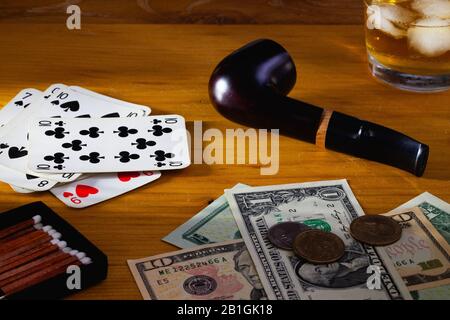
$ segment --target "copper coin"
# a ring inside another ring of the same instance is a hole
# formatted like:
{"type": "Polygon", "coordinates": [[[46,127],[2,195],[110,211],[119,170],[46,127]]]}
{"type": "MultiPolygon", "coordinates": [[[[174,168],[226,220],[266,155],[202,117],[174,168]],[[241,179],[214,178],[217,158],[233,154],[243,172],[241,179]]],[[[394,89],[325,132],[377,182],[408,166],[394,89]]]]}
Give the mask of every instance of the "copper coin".
{"type": "Polygon", "coordinates": [[[392,218],[380,215],[364,215],[353,220],[350,226],[350,233],[352,237],[361,242],[367,244],[377,246],[385,246],[396,242],[401,238],[402,230],[401,225],[392,219],[392,218]]]}
{"type": "Polygon", "coordinates": [[[307,225],[297,222],[281,222],[271,227],[268,231],[268,237],[270,242],[275,246],[282,249],[287,250],[292,250],[294,240],[298,234],[305,231],[311,229],[307,225]]]}
{"type": "Polygon", "coordinates": [[[294,239],[293,249],[296,255],[314,264],[326,264],[334,262],[340,259],[345,254],[345,246],[343,241],[336,235],[332,233],[313,229],[301,233],[294,239]]]}

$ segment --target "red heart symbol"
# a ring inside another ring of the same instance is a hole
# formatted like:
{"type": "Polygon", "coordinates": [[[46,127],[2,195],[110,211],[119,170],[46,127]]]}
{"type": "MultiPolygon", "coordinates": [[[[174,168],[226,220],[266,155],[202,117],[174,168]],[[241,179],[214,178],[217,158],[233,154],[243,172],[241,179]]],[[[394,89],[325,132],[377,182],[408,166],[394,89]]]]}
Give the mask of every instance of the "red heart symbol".
{"type": "Polygon", "coordinates": [[[72,197],[73,195],[73,193],[68,192],[64,192],[63,195],[65,198],[72,197]]]}
{"type": "Polygon", "coordinates": [[[124,182],[128,182],[129,181],[133,178],[136,178],[140,176],[140,172],[120,172],[122,173],[118,173],[118,177],[120,181],[124,182]]]}
{"type": "Polygon", "coordinates": [[[76,189],[76,193],[79,197],[83,198],[87,197],[91,194],[97,194],[99,190],[97,188],[85,185],[77,185],[76,189]]]}

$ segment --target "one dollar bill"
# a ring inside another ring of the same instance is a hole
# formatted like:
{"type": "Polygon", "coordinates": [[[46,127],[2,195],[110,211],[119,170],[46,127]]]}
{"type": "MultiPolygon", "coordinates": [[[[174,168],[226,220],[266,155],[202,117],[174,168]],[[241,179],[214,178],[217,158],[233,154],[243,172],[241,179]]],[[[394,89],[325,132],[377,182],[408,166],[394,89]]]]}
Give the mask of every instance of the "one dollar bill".
{"type": "Polygon", "coordinates": [[[263,300],[267,298],[257,272],[243,241],[237,240],[214,244],[210,244],[136,260],[128,260],[128,264],[143,298],[147,300],[257,300],[263,300]]]}
{"type": "Polygon", "coordinates": [[[226,196],[244,241],[256,267],[262,284],[269,299],[311,299],[412,299],[400,276],[385,252],[355,241],[349,234],[349,226],[352,220],[364,214],[346,180],[338,180],[285,185],[250,188],[226,191],[226,196]],[[344,241],[346,249],[345,255],[338,262],[325,265],[314,265],[296,257],[291,251],[282,250],[273,246],[268,239],[267,234],[269,228],[282,221],[297,221],[322,230],[335,233],[344,241]],[[367,271],[376,268],[379,272],[379,287],[374,287],[367,285],[371,274],[367,271]]]}

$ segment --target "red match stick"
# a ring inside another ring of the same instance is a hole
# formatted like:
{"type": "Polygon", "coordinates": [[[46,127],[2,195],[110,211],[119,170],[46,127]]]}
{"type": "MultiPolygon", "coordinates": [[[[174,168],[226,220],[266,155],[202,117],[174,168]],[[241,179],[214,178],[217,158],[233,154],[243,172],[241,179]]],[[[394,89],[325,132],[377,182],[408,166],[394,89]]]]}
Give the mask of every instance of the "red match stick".
{"type": "Polygon", "coordinates": [[[13,269],[30,262],[37,259],[48,255],[66,247],[67,243],[64,241],[60,241],[56,239],[52,239],[49,243],[45,243],[28,251],[23,254],[15,256],[0,263],[0,278],[3,273],[9,270],[13,269]]]}
{"type": "Polygon", "coordinates": [[[58,251],[51,254],[38,259],[14,269],[8,271],[0,275],[0,287],[29,275],[47,268],[60,261],[72,256],[61,251],[58,251]]]}
{"type": "Polygon", "coordinates": [[[36,272],[4,286],[0,286],[0,290],[4,295],[0,297],[0,300],[12,294],[20,291],[44,281],[61,274],[66,272],[68,266],[75,265],[86,265],[92,262],[90,258],[86,257],[80,259],[75,256],[71,256],[43,270],[36,272]]]}
{"type": "Polygon", "coordinates": [[[21,230],[26,228],[31,227],[36,224],[40,223],[42,219],[40,215],[36,215],[30,219],[19,223],[13,226],[0,230],[0,239],[4,238],[21,230]]]}
{"type": "MultiPolygon", "coordinates": [[[[35,231],[29,235],[23,237],[27,239],[8,247],[10,247],[8,251],[0,250],[0,263],[1,263],[10,258],[24,253],[44,243],[49,242],[53,239],[59,239],[61,236],[61,234],[51,230],[47,232],[40,231],[36,231],[37,235],[35,235],[35,231]]],[[[14,240],[10,242],[17,241],[14,240]]]]}
{"type": "Polygon", "coordinates": [[[18,231],[0,240],[0,245],[2,245],[12,240],[14,240],[22,236],[37,230],[41,230],[43,227],[44,226],[40,223],[38,223],[31,227],[28,227],[24,229],[18,231]]]}

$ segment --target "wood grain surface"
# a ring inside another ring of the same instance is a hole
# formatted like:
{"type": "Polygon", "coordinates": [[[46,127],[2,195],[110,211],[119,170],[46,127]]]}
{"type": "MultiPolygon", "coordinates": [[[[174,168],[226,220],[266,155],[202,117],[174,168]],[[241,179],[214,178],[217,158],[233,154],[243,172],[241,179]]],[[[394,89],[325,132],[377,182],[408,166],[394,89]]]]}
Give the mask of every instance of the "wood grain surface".
{"type": "Polygon", "coordinates": [[[21,22],[64,23],[67,17],[66,9],[69,4],[77,4],[81,9],[83,23],[146,23],[223,24],[265,24],[269,23],[278,24],[357,24],[362,22],[363,12],[363,0],[249,0],[243,1],[233,0],[112,0],[2,0],[0,4],[0,21],[21,22]]]}
{"type": "Polygon", "coordinates": [[[159,240],[191,217],[229,188],[239,182],[257,186],[346,178],[366,213],[371,214],[385,212],[427,190],[446,201],[450,201],[450,93],[417,94],[400,91],[376,82],[369,73],[365,54],[363,29],[359,26],[235,26],[117,25],[85,25],[81,31],[69,31],[61,24],[0,24],[0,104],[6,104],[21,88],[34,87],[43,90],[54,82],[82,86],[120,99],[151,106],[155,115],[176,113],[185,117],[191,130],[193,121],[202,120],[204,129],[215,128],[221,129],[242,127],[221,117],[209,103],[207,88],[208,77],[219,60],[231,51],[256,38],[268,37],[278,41],[286,47],[295,59],[299,76],[292,97],[389,126],[430,145],[431,151],[428,167],[423,178],[419,178],[395,168],[321,149],[313,145],[285,137],[280,137],[280,169],[276,176],[260,176],[260,165],[215,165],[195,164],[184,170],[164,173],[156,182],[112,200],[81,210],[67,208],[49,193],[17,194],[6,184],[0,183],[0,212],[38,200],[43,201],[82,232],[110,257],[109,278],[101,284],[71,297],[75,299],[141,299],[140,295],[126,265],[126,259],[143,257],[177,249],[159,240]]]}

